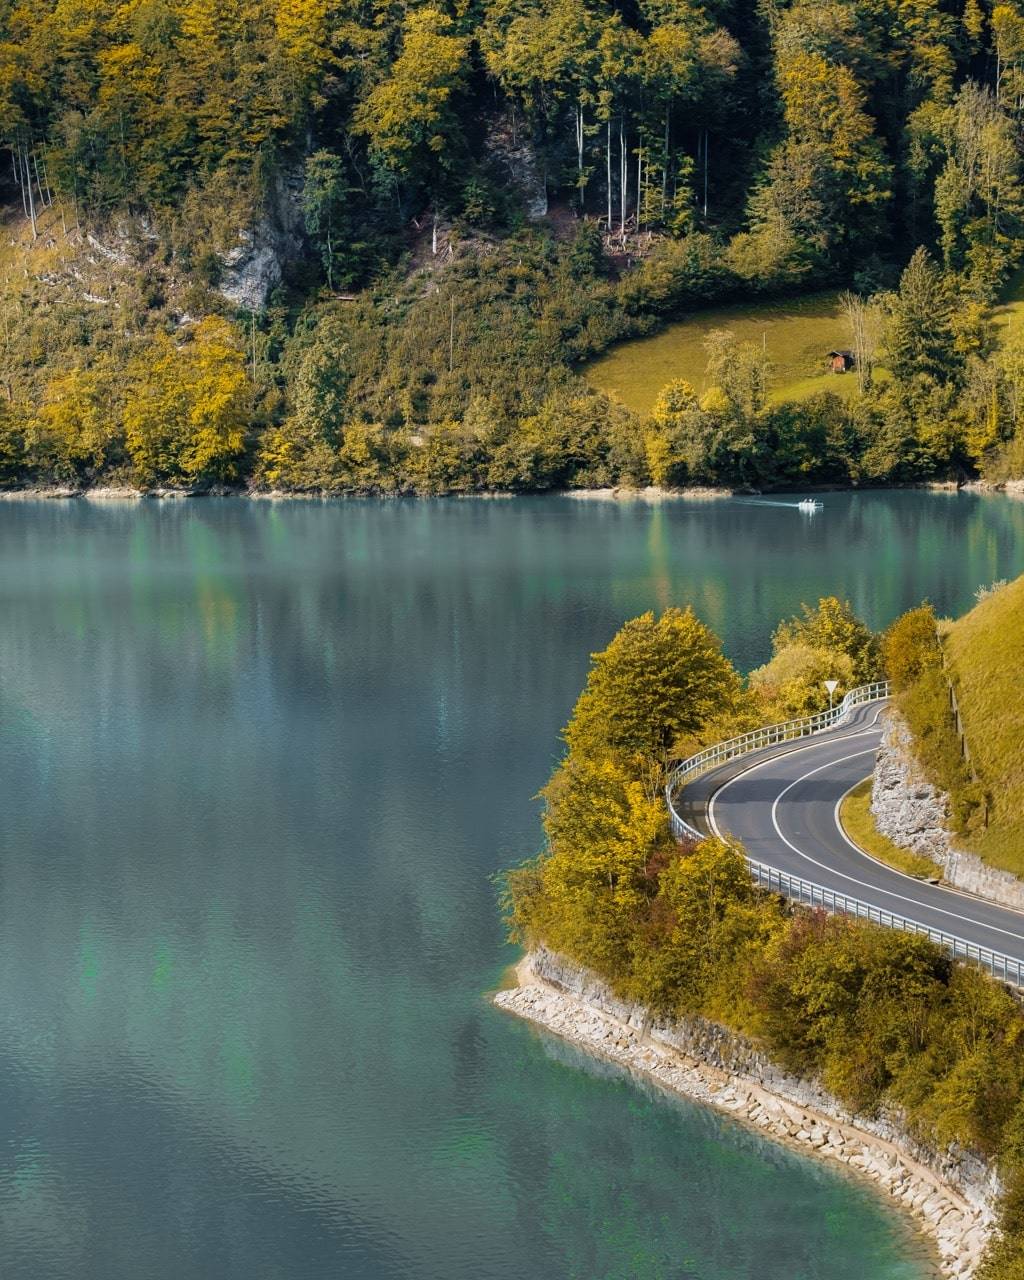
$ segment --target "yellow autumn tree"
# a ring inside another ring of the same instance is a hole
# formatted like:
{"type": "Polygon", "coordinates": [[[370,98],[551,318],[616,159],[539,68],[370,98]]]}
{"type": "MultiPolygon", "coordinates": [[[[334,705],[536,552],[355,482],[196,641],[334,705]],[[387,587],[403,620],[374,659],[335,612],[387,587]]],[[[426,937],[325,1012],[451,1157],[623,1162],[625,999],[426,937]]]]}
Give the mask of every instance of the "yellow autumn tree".
{"type": "Polygon", "coordinates": [[[991,24],[997,62],[997,85],[999,100],[1004,107],[1019,117],[1021,100],[1024,95],[1024,17],[1013,4],[999,4],[992,7],[991,24]]]}
{"type": "Polygon", "coordinates": [[[867,107],[867,94],[850,67],[832,62],[818,52],[798,51],[782,59],[779,68],[779,83],[786,123],[794,141],[815,145],[822,149],[834,171],[846,180],[851,203],[876,202],[888,195],[889,171],[867,107]]]}
{"type": "Polygon", "coordinates": [[[221,317],[208,317],[195,326],[189,338],[181,343],[163,333],[130,365],[128,394],[124,417],[126,446],[141,483],[149,485],[163,481],[197,483],[233,479],[245,444],[246,429],[251,413],[251,389],[246,375],[244,351],[235,327],[221,317]]]}
{"type": "Polygon", "coordinates": [[[406,19],[401,52],[386,78],[371,91],[355,113],[355,131],[366,136],[372,149],[388,168],[403,174],[428,157],[442,157],[452,137],[460,131],[459,122],[451,106],[451,97],[463,84],[468,68],[469,41],[452,33],[452,20],[435,8],[428,7],[411,12],[406,19]]]}
{"type": "Polygon", "coordinates": [[[325,100],[322,85],[325,74],[338,60],[332,47],[332,40],[338,26],[337,5],[330,0],[278,0],[275,15],[275,31],[283,52],[294,90],[300,102],[305,98],[310,98],[315,106],[322,106],[325,100]]]}
{"type": "Polygon", "coordinates": [[[120,428],[117,409],[117,397],[111,371],[101,366],[89,369],[75,369],[48,381],[41,404],[25,426],[25,447],[38,466],[55,479],[66,482],[90,479],[101,470],[119,444],[120,428]]]}
{"type": "Polygon", "coordinates": [[[664,387],[658,395],[644,430],[644,445],[647,464],[652,483],[659,486],[679,483],[685,478],[686,470],[684,443],[686,421],[698,407],[697,395],[691,384],[683,379],[675,379],[664,387]]]}
{"type": "Polygon", "coordinates": [[[647,895],[646,869],[656,851],[670,844],[667,814],[660,792],[654,794],[612,758],[570,755],[543,792],[548,806],[544,820],[551,856],[543,863],[542,878],[545,903],[545,937],[555,946],[608,973],[624,973],[628,967],[630,938],[647,895]]]}
{"type": "Polygon", "coordinates": [[[0,397],[0,483],[16,480],[21,472],[24,464],[24,444],[21,417],[10,403],[0,397]]]}
{"type": "Polygon", "coordinates": [[[700,729],[733,703],[741,688],[737,673],[722,652],[719,640],[689,609],[667,608],[659,618],[650,611],[625,623],[604,651],[593,654],[591,671],[563,736],[575,757],[608,755],[640,762],[641,773],[663,767],[677,737],[700,729]]]}

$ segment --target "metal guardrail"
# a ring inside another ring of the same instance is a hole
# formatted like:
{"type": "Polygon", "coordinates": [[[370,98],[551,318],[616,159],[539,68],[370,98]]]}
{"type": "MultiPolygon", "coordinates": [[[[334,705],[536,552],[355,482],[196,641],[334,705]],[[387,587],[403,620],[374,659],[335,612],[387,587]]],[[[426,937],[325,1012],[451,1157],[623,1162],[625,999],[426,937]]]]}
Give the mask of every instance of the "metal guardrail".
{"type": "MultiPolygon", "coordinates": [[[[1024,988],[1024,963],[997,952],[891,912],[744,856],[752,878],[758,886],[801,904],[926,937],[950,953],[954,958],[983,969],[996,978],[1019,988],[1024,988]]],[[[671,774],[666,789],[666,799],[670,813],[672,829],[677,838],[704,840],[704,835],[679,816],[672,802],[685,781],[704,774],[722,763],[760,748],[813,734],[840,723],[854,706],[888,697],[889,682],[877,682],[850,691],[838,706],[829,712],[763,728],[725,741],[684,760],[671,774]]]]}
{"type": "Polygon", "coordinates": [[[673,770],[666,787],[666,796],[673,832],[678,838],[702,839],[701,834],[678,815],[673,803],[674,797],[683,784],[729,760],[764,747],[812,735],[839,724],[855,706],[887,697],[889,693],[889,681],[880,681],[854,688],[831,710],[754,730],[714,745],[684,760],[673,770]]]}
{"type": "Polygon", "coordinates": [[[771,867],[747,857],[746,861],[754,881],[761,887],[780,894],[793,901],[833,913],[866,920],[881,926],[924,936],[952,954],[954,958],[984,969],[998,979],[1018,987],[1024,987],[1024,963],[940,930],[933,929],[920,923],[771,867]]]}

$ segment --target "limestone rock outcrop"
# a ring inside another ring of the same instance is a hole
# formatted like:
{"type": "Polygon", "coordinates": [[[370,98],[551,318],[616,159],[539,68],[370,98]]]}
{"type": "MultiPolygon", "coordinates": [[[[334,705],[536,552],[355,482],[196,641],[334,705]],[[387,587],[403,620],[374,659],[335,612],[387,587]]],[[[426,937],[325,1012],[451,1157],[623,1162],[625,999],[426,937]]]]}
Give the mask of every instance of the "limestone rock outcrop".
{"type": "Polygon", "coordinates": [[[1006,871],[990,866],[975,855],[958,848],[947,826],[948,798],[928,782],[914,756],[912,737],[904,720],[893,707],[885,712],[883,736],[877,756],[872,788],[871,809],[878,830],[895,844],[934,861],[940,869],[943,880],[952,886],[1013,908],[1024,909],[1024,882],[1006,871]]]}

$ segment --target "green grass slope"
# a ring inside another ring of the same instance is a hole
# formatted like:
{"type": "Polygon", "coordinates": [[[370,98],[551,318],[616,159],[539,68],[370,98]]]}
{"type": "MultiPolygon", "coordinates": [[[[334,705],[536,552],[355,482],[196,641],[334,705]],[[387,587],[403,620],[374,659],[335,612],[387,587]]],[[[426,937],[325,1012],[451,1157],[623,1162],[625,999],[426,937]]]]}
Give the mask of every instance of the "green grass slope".
{"type": "Polygon", "coordinates": [[[975,770],[992,797],[988,826],[969,837],[969,847],[990,863],[1024,876],[1024,576],[989,596],[949,628],[944,645],[962,717],[966,739],[975,770]]]}
{"type": "Polygon", "coordinates": [[[589,382],[640,414],[648,414],[662,388],[673,379],[685,378],[700,392],[705,389],[706,352],[703,345],[707,333],[715,329],[729,329],[739,340],[763,344],[774,365],[770,398],[775,402],[799,400],[826,389],[844,397],[857,393],[857,378],[853,374],[835,375],[826,369],[826,356],[829,349],[849,347],[849,334],[835,292],[824,292],[768,303],[743,304],[702,310],[650,337],[618,344],[584,370],[589,382]]]}

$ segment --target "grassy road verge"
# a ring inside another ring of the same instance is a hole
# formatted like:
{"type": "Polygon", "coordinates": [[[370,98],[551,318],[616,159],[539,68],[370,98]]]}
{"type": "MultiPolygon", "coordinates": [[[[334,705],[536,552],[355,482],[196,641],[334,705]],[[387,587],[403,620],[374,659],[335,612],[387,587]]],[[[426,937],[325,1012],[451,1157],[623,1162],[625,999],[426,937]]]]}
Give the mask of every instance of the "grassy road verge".
{"type": "Polygon", "coordinates": [[[878,831],[870,810],[871,780],[870,776],[848,792],[841,803],[839,816],[842,827],[850,840],[868,854],[905,874],[924,880],[939,879],[940,868],[929,859],[917,855],[896,845],[878,831]]]}

